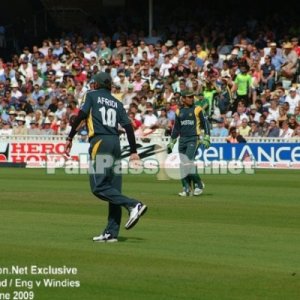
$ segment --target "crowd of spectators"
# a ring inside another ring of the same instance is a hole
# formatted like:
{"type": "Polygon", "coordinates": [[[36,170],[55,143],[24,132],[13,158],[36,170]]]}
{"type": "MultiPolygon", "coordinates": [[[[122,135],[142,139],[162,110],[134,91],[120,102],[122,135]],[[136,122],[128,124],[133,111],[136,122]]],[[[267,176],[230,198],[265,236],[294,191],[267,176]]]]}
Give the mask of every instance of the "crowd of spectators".
{"type": "MultiPolygon", "coordinates": [[[[279,37],[270,30],[254,30],[256,22],[252,21],[230,39],[222,30],[214,31],[193,31],[189,27],[180,35],[170,31],[168,36],[161,36],[154,30],[151,37],[146,37],[144,32],[124,32],[121,27],[112,36],[96,35],[87,40],[83,36],[75,34],[44,40],[41,45],[29,45],[24,47],[22,53],[12,55],[9,61],[0,58],[0,135],[68,135],[73,118],[78,113],[86,91],[93,88],[92,76],[101,71],[110,73],[113,79],[112,94],[122,102],[131,120],[137,136],[145,137],[155,133],[169,135],[175,118],[175,112],[181,106],[181,92],[188,90],[193,91],[196,105],[201,105],[211,123],[213,137],[228,137],[233,130],[243,137],[275,137],[288,138],[300,135],[300,101],[299,68],[300,45],[298,45],[298,35],[285,34],[279,37]]],[[[84,125],[80,131],[81,141],[86,141],[87,130],[84,125]]]]}

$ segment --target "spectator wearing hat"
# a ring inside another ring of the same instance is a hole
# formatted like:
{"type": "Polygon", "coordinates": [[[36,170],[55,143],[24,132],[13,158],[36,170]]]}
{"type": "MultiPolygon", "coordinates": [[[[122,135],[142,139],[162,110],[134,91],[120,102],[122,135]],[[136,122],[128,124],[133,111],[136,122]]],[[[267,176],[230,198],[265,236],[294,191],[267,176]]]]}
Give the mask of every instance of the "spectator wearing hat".
{"type": "Polygon", "coordinates": [[[41,135],[54,135],[55,133],[55,132],[51,127],[52,122],[51,121],[49,118],[46,118],[43,123],[41,131],[41,135]]]}
{"type": "Polygon", "coordinates": [[[39,127],[39,123],[34,119],[36,118],[32,118],[30,121],[30,126],[27,132],[28,132],[28,135],[40,135],[41,133],[41,131],[39,127]]]}
{"type": "Polygon", "coordinates": [[[26,122],[25,117],[23,116],[18,115],[16,118],[17,124],[17,126],[13,127],[13,135],[27,135],[27,128],[25,124],[26,122]]]}
{"type": "Polygon", "coordinates": [[[281,76],[282,76],[292,81],[294,80],[294,78],[297,68],[298,56],[294,49],[293,50],[293,45],[289,42],[285,43],[284,42],[283,49],[284,49],[283,54],[284,63],[281,69],[281,76]]]}
{"type": "Polygon", "coordinates": [[[11,84],[11,89],[12,87],[11,93],[11,97],[17,98],[17,99],[21,97],[22,95],[21,91],[19,89],[19,85],[17,81],[13,81],[11,84]]]}
{"type": "Polygon", "coordinates": [[[15,109],[11,109],[13,108],[9,109],[8,113],[9,117],[7,121],[10,126],[13,127],[17,126],[18,124],[16,120],[17,115],[17,111],[16,113],[15,109]]]}
{"type": "Polygon", "coordinates": [[[228,135],[228,130],[225,126],[225,120],[222,116],[221,118],[217,120],[217,127],[214,127],[211,131],[211,136],[214,137],[227,137],[228,135]]]}
{"type": "Polygon", "coordinates": [[[10,122],[4,121],[3,120],[1,125],[1,118],[0,120],[0,136],[11,136],[13,134],[13,130],[9,123],[10,122]],[[1,126],[2,124],[2,128],[1,126]]]}
{"type": "Polygon", "coordinates": [[[86,129],[84,129],[80,131],[79,130],[78,135],[79,135],[78,140],[79,143],[88,143],[88,133],[86,129]]]}

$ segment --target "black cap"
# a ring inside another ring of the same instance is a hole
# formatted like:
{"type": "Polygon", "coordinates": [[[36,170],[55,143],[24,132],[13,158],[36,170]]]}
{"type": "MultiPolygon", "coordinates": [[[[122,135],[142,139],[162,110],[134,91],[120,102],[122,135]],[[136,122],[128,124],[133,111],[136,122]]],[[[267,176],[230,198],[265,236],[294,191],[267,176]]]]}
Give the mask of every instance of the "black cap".
{"type": "Polygon", "coordinates": [[[185,97],[188,96],[194,96],[195,95],[193,91],[187,90],[183,91],[182,90],[181,96],[185,97]]]}
{"type": "Polygon", "coordinates": [[[109,74],[106,72],[101,72],[99,73],[98,73],[92,77],[92,81],[98,83],[98,84],[104,86],[102,85],[107,85],[111,84],[112,79],[111,78],[110,74],[109,74]]]}

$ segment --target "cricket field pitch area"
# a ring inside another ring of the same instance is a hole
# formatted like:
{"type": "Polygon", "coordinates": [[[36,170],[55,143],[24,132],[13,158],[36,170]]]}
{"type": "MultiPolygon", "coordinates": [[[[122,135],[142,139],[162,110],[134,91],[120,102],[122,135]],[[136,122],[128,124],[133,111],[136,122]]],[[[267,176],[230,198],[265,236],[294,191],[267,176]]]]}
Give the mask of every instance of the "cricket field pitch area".
{"type": "Polygon", "coordinates": [[[42,169],[0,168],[0,299],[70,300],[74,299],[87,300],[179,300],[183,299],[220,300],[300,300],[300,172],[295,170],[257,170],[255,175],[207,175],[202,177],[207,187],[201,196],[182,198],[176,195],[181,189],[180,182],[175,180],[158,181],[154,175],[125,175],[123,182],[123,194],[139,199],[148,205],[148,211],[133,230],[126,231],[123,226],[127,220],[127,212],[123,211],[122,227],[118,243],[92,243],[91,238],[100,233],[106,223],[107,213],[107,203],[99,200],[90,193],[87,175],[67,175],[61,170],[50,176],[42,169]]]}

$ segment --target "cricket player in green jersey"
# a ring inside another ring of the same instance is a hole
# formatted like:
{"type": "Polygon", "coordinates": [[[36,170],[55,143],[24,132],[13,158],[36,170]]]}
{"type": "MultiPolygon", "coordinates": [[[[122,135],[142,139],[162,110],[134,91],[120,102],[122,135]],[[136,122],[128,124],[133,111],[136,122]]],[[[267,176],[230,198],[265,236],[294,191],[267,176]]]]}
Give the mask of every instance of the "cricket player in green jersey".
{"type": "Polygon", "coordinates": [[[130,160],[134,161],[139,159],[136,148],[136,143],[133,129],[122,103],[112,96],[110,91],[112,79],[108,73],[102,72],[95,75],[92,79],[96,89],[87,92],[77,118],[75,120],[65,146],[67,155],[69,155],[72,145],[72,141],[82,120],[86,119],[88,130],[90,146],[89,152],[92,165],[89,176],[91,189],[94,195],[100,199],[108,202],[108,222],[105,228],[100,235],[93,238],[93,241],[100,242],[117,242],[121,221],[122,207],[127,208],[130,217],[125,225],[125,229],[130,229],[137,223],[139,219],[147,210],[147,206],[137,200],[124,196],[121,192],[121,172],[116,172],[116,167],[114,161],[120,163],[121,152],[118,128],[119,123],[126,131],[131,153],[130,160]]]}
{"type": "Polygon", "coordinates": [[[176,111],[175,123],[174,124],[171,135],[171,140],[167,147],[170,154],[179,136],[179,152],[181,156],[181,163],[182,179],[183,191],[178,194],[181,196],[200,195],[203,191],[203,184],[197,171],[197,168],[194,161],[195,159],[196,152],[200,144],[200,138],[201,130],[203,129],[205,134],[203,138],[202,143],[207,150],[210,146],[210,131],[208,122],[200,106],[195,106],[194,101],[194,96],[193,92],[186,91],[182,93],[182,98],[183,106],[176,111]],[[194,184],[194,191],[192,192],[190,185],[192,181],[194,184]]]}

